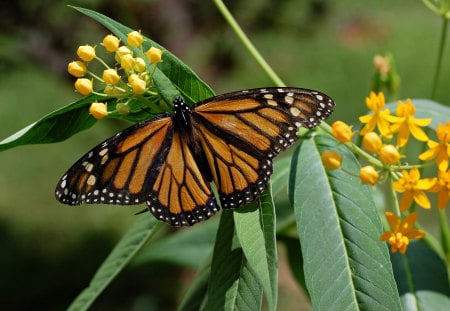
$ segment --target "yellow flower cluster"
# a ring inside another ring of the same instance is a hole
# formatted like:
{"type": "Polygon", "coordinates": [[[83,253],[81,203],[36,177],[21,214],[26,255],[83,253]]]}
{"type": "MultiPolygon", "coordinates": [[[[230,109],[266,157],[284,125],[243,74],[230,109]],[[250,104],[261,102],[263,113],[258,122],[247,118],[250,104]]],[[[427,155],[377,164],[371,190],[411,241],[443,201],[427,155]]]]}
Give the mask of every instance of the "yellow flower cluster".
{"type": "MultiPolygon", "coordinates": [[[[431,123],[432,119],[418,119],[414,117],[416,109],[411,100],[399,101],[394,115],[386,108],[384,94],[371,92],[366,99],[366,106],[372,113],[360,117],[359,121],[364,125],[358,133],[362,136],[361,147],[351,142],[354,135],[350,126],[341,121],[335,122],[332,126],[332,134],[339,143],[343,143],[369,163],[360,169],[359,176],[362,183],[372,185],[377,184],[380,180],[380,175],[386,176],[381,180],[388,180],[393,189],[402,195],[395,214],[391,213],[385,213],[392,230],[384,233],[380,240],[389,242],[393,252],[400,250],[401,254],[406,251],[409,239],[420,238],[424,237],[424,232],[412,229],[417,217],[416,213],[411,213],[402,221],[399,213],[408,211],[414,202],[419,206],[425,209],[430,209],[432,205],[425,192],[438,192],[437,205],[439,209],[446,208],[450,198],[450,172],[448,168],[450,152],[450,121],[444,125],[439,124],[436,132],[438,141],[430,140],[422,128],[427,126],[431,123]],[[426,143],[429,149],[418,156],[418,160],[431,162],[414,165],[400,163],[406,156],[402,154],[411,136],[417,140],[426,143]],[[420,168],[436,162],[437,172],[437,177],[421,178],[420,168]]],[[[342,159],[336,152],[327,151],[322,154],[322,161],[327,169],[337,169],[341,167],[342,159]]]]}
{"type": "MultiPolygon", "coordinates": [[[[127,45],[121,45],[121,40],[112,34],[105,36],[101,44],[107,53],[114,53],[114,58],[116,62],[116,68],[109,67],[106,62],[99,57],[96,52],[96,47],[88,45],[80,46],[77,51],[79,59],[68,64],[68,72],[73,76],[77,78],[75,82],[75,89],[82,95],[86,96],[93,93],[107,97],[114,97],[118,99],[116,108],[113,112],[118,112],[122,114],[130,113],[129,103],[133,97],[151,95],[152,81],[152,77],[157,64],[162,62],[162,57],[163,51],[155,47],[151,47],[144,53],[142,45],[145,40],[140,31],[132,31],[127,36],[127,45]],[[101,77],[93,73],[88,70],[89,64],[92,60],[97,60],[103,65],[104,69],[101,77]],[[102,91],[94,91],[94,81],[98,81],[103,89],[102,91]]],[[[96,119],[100,119],[108,115],[107,104],[95,102],[91,106],[89,110],[90,114],[96,119]]]]}

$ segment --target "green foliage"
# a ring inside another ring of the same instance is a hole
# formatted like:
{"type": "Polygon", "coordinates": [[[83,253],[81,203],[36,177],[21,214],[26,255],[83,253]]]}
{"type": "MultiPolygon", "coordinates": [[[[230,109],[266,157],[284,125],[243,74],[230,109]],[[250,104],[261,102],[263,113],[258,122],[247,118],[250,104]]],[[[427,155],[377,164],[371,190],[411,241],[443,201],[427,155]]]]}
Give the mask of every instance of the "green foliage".
{"type": "Polygon", "coordinates": [[[321,162],[320,155],[324,150],[338,151],[343,157],[344,169],[350,171],[358,171],[359,164],[352,154],[342,145],[333,148],[334,140],[327,136],[319,135],[312,139],[304,140],[294,154],[291,170],[290,191],[291,200],[294,207],[298,232],[302,249],[306,282],[314,306],[326,306],[325,309],[336,310],[355,309],[357,305],[364,310],[401,310],[387,248],[377,240],[383,231],[369,187],[362,185],[359,179],[346,173],[342,170],[325,170],[321,162]]]}

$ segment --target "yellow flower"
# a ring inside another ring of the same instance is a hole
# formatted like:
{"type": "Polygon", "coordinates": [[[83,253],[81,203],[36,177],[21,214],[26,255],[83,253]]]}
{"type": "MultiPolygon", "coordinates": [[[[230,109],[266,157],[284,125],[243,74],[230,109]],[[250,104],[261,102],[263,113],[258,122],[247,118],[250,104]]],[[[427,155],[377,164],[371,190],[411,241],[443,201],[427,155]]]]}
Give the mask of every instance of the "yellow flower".
{"type": "Polygon", "coordinates": [[[138,75],[134,74],[132,74],[131,76],[130,74],[128,81],[133,90],[134,93],[137,94],[143,94],[146,90],[146,81],[142,80],[138,75]]]}
{"type": "Polygon", "coordinates": [[[120,76],[118,74],[116,69],[105,69],[102,76],[103,80],[106,84],[113,85],[117,84],[120,80],[120,76]]]}
{"type": "Polygon", "coordinates": [[[421,230],[415,229],[413,227],[416,221],[417,217],[416,211],[410,214],[402,221],[396,216],[390,212],[386,212],[385,214],[388,221],[391,227],[392,231],[388,231],[384,232],[380,239],[382,241],[387,241],[391,246],[391,251],[394,253],[399,250],[401,254],[405,253],[409,244],[409,239],[419,239],[425,237],[425,233],[421,230]]]}
{"type": "Polygon", "coordinates": [[[146,65],[144,59],[140,58],[141,57],[137,57],[134,59],[134,63],[133,68],[136,72],[140,73],[145,71],[146,67],[146,65]]]}
{"type": "Polygon", "coordinates": [[[128,47],[124,46],[120,46],[117,50],[115,54],[115,59],[117,63],[121,63],[121,58],[125,55],[131,54],[132,56],[132,52],[128,47]]]}
{"type": "Polygon", "coordinates": [[[416,110],[410,99],[407,99],[405,103],[398,101],[398,106],[396,110],[396,115],[399,117],[398,120],[392,121],[390,122],[395,123],[390,128],[393,133],[398,133],[397,140],[397,145],[402,148],[407,142],[409,138],[410,132],[418,141],[427,141],[428,138],[424,131],[419,126],[426,126],[430,124],[431,120],[430,118],[424,119],[415,119],[414,116],[416,110]]]}
{"type": "Polygon", "coordinates": [[[379,178],[379,174],[378,173],[373,166],[369,165],[368,166],[362,167],[360,170],[360,176],[359,174],[362,183],[365,184],[375,185],[377,182],[379,178]]]}
{"type": "Polygon", "coordinates": [[[440,171],[446,171],[448,167],[449,158],[450,154],[450,122],[446,122],[445,126],[438,124],[437,132],[437,136],[439,140],[439,143],[431,140],[427,142],[429,148],[430,149],[419,155],[419,160],[430,160],[436,157],[437,159],[438,167],[440,171]]]}
{"type": "Polygon", "coordinates": [[[163,51],[157,48],[153,47],[151,47],[146,53],[147,56],[152,64],[161,62],[162,60],[162,55],[163,51]]]}
{"type": "Polygon", "coordinates": [[[443,209],[447,206],[450,196],[450,170],[446,171],[439,171],[438,174],[438,179],[436,179],[436,183],[433,187],[428,190],[431,192],[438,192],[438,207],[439,209],[443,209]]]}
{"type": "Polygon", "coordinates": [[[428,210],[431,207],[430,202],[423,190],[429,190],[435,183],[435,179],[431,178],[420,179],[420,171],[416,168],[412,168],[409,172],[409,174],[406,170],[402,170],[402,178],[392,183],[394,190],[398,192],[403,193],[400,203],[400,210],[404,211],[408,209],[414,200],[418,205],[428,210]]]}
{"type": "Polygon", "coordinates": [[[377,153],[379,152],[382,145],[382,141],[378,134],[374,132],[369,132],[364,135],[363,139],[362,144],[365,150],[366,150],[373,153],[377,153]]]}
{"type": "Polygon", "coordinates": [[[344,143],[351,141],[353,134],[350,126],[345,123],[341,121],[337,121],[332,124],[332,134],[339,142],[344,143]]]}
{"type": "Polygon", "coordinates": [[[73,61],[68,64],[68,72],[73,76],[79,78],[85,75],[87,71],[87,68],[84,62],[80,61],[73,61]]]}
{"type": "Polygon", "coordinates": [[[93,102],[90,107],[89,109],[89,113],[95,118],[97,119],[101,119],[105,117],[108,113],[107,109],[107,105],[105,103],[93,102]]]}
{"type": "Polygon", "coordinates": [[[77,50],[77,55],[84,61],[88,62],[94,59],[96,55],[95,52],[95,48],[89,45],[83,45],[85,46],[80,46],[77,50]]]}
{"type": "Polygon", "coordinates": [[[144,42],[144,39],[140,32],[141,31],[132,31],[127,35],[128,43],[129,46],[138,47],[144,42]]]}
{"type": "Polygon", "coordinates": [[[130,54],[126,54],[121,57],[121,62],[120,64],[123,69],[128,70],[132,70],[134,65],[135,61],[134,57],[130,54]]]}
{"type": "Polygon", "coordinates": [[[342,159],[339,154],[333,151],[326,150],[328,151],[323,152],[322,156],[321,156],[324,166],[329,169],[332,170],[340,168],[342,163],[342,159]]]}
{"type": "Polygon", "coordinates": [[[373,111],[373,114],[366,115],[359,117],[360,122],[366,124],[361,130],[359,134],[363,135],[374,130],[376,126],[383,137],[391,138],[393,134],[390,129],[390,124],[393,120],[397,120],[395,116],[390,115],[390,109],[381,110],[385,107],[385,100],[384,95],[381,91],[377,96],[374,92],[371,92],[369,97],[366,98],[366,105],[369,109],[373,111]]]}
{"type": "Polygon", "coordinates": [[[85,96],[88,95],[93,92],[93,81],[86,78],[80,78],[76,80],[75,85],[75,89],[81,94],[85,96]]]}
{"type": "Polygon", "coordinates": [[[118,50],[120,42],[120,39],[113,35],[107,35],[103,40],[102,44],[108,52],[115,52],[118,50]]]}
{"type": "Polygon", "coordinates": [[[392,145],[388,144],[381,147],[380,150],[379,157],[382,162],[388,164],[395,164],[399,161],[400,157],[400,154],[396,147],[392,145]]]}

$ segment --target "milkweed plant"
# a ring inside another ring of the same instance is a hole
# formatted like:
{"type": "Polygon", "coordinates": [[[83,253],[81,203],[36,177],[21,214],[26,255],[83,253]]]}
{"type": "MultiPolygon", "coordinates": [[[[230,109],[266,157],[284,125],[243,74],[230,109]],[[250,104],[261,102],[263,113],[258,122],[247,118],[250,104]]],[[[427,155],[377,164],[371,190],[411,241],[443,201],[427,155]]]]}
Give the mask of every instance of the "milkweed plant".
{"type": "MultiPolygon", "coordinates": [[[[181,300],[178,310],[229,310],[242,309],[261,310],[264,299],[267,310],[277,310],[278,297],[278,249],[283,246],[294,278],[306,294],[314,310],[439,310],[450,309],[448,268],[450,263],[450,243],[446,213],[450,196],[450,108],[430,100],[407,99],[393,100],[401,82],[391,54],[374,56],[373,90],[356,102],[367,105],[368,112],[353,123],[336,121],[330,126],[324,123],[317,129],[300,131],[301,141],[292,148],[293,152],[276,160],[270,187],[256,201],[234,210],[226,210],[203,224],[175,232],[157,240],[153,238],[163,224],[147,214],[137,216],[136,222],[122,238],[99,268],[89,284],[70,305],[69,310],[84,310],[89,308],[120,271],[130,263],[143,265],[155,258],[162,258],[184,266],[196,268],[197,273],[181,300]],[[437,218],[441,236],[435,237],[421,225],[421,218],[437,218]],[[205,246],[196,251],[199,238],[205,246]]],[[[83,98],[50,114],[0,143],[2,150],[25,144],[61,141],[105,118],[119,118],[134,122],[169,111],[173,97],[181,95],[191,104],[213,96],[213,91],[189,67],[160,45],[142,34],[96,12],[81,8],[74,8],[105,26],[110,31],[99,44],[79,46],[76,59],[68,64],[68,72],[75,77],[75,89],[83,98]],[[91,68],[94,61],[103,68],[99,71],[91,68]],[[50,125],[57,130],[46,130],[50,125]]],[[[215,4],[251,54],[277,86],[285,85],[253,46],[222,2],[215,0],[215,4]]],[[[442,17],[445,26],[450,15],[446,1],[423,1],[427,6],[442,17]]],[[[438,78],[444,45],[442,41],[436,73],[438,78]]]]}

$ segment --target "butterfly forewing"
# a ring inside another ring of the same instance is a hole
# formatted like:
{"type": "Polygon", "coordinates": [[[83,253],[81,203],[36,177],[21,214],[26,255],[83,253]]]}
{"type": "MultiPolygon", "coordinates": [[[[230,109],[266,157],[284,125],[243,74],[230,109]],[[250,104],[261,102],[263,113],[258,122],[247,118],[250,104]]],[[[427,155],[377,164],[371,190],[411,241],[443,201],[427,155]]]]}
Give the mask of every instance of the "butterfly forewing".
{"type": "Polygon", "coordinates": [[[94,148],[73,165],[61,179],[56,188],[56,198],[63,203],[77,205],[83,202],[90,203],[131,204],[138,204],[146,201],[150,188],[153,183],[166,156],[173,136],[173,128],[170,116],[139,123],[117,134],[94,148]]]}

